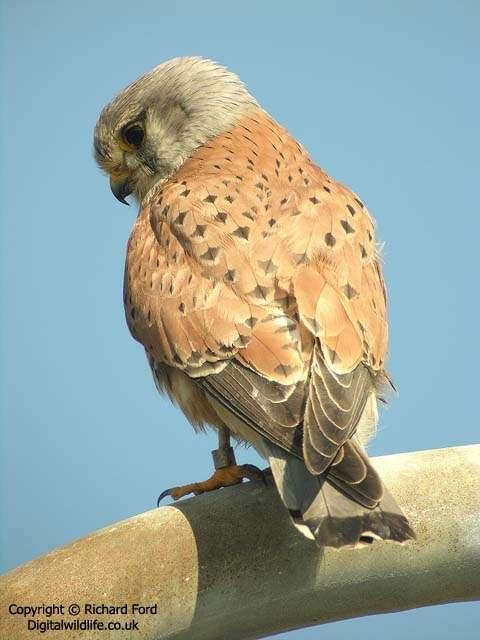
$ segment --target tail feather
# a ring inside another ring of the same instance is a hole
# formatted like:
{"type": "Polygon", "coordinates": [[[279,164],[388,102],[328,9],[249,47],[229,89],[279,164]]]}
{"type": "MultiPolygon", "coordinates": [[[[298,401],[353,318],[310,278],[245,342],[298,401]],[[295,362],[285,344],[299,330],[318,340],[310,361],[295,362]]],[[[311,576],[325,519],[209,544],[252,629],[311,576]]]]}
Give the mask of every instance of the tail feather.
{"type": "MultiPolygon", "coordinates": [[[[415,535],[406,518],[390,493],[383,486],[383,495],[378,503],[370,507],[358,503],[343,490],[341,481],[329,477],[328,472],[317,476],[310,474],[303,461],[269,443],[269,460],[279,493],[296,526],[305,534],[305,526],[319,546],[328,546],[337,548],[369,543],[376,539],[390,540],[401,542],[414,538],[415,535]]],[[[366,464],[375,472],[365,455],[366,464]]]]}

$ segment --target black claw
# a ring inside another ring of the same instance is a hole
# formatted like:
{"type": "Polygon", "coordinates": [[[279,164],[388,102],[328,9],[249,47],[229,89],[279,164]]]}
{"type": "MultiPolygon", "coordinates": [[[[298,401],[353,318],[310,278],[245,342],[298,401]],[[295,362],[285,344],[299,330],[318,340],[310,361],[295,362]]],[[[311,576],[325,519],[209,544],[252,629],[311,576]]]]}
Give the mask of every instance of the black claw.
{"type": "Polygon", "coordinates": [[[169,495],[171,495],[171,489],[167,489],[161,493],[157,500],[157,507],[159,507],[162,500],[164,498],[169,495]]]}

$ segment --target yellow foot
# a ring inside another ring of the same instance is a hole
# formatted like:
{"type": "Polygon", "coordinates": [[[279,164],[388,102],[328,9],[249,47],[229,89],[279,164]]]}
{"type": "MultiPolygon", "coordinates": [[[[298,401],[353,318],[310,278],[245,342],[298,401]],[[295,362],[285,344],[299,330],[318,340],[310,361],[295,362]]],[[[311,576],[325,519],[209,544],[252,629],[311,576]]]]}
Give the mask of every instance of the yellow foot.
{"type": "Polygon", "coordinates": [[[223,487],[229,486],[241,483],[244,478],[251,480],[262,480],[266,485],[265,473],[254,465],[247,464],[243,465],[233,465],[217,469],[211,477],[207,480],[178,487],[173,487],[162,492],[157,501],[157,507],[165,496],[171,496],[175,501],[186,495],[192,493],[196,495],[223,487]]]}

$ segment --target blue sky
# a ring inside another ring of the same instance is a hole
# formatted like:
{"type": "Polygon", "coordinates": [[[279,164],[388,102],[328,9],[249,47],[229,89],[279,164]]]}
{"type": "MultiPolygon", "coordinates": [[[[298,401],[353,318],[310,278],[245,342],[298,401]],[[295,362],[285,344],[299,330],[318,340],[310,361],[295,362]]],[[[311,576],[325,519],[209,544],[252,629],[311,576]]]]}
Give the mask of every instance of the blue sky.
{"type": "MultiPolygon", "coordinates": [[[[141,348],[130,338],[122,314],[122,280],[125,245],[136,212],[117,203],[91,157],[92,131],[101,107],[132,79],[162,61],[180,55],[202,55],[225,63],[240,75],[257,99],[308,148],[319,165],[359,193],[377,219],[379,236],[385,243],[385,272],[389,288],[391,333],[390,369],[400,392],[384,413],[372,453],[381,454],[478,442],[478,323],[479,153],[479,54],[480,4],[474,1],[353,1],[288,3],[220,2],[67,2],[14,0],[2,3],[2,214],[0,224],[2,360],[2,570],[6,570],[93,530],[151,508],[160,488],[206,477],[210,471],[210,450],[216,446],[214,436],[195,436],[181,414],[157,395],[141,348]],[[177,464],[187,461],[188,475],[177,464]]],[[[351,632],[395,638],[475,638],[480,620],[478,606],[459,604],[354,620],[285,634],[284,638],[331,640],[351,632]]],[[[253,451],[239,451],[241,461],[258,461],[253,451]]]]}

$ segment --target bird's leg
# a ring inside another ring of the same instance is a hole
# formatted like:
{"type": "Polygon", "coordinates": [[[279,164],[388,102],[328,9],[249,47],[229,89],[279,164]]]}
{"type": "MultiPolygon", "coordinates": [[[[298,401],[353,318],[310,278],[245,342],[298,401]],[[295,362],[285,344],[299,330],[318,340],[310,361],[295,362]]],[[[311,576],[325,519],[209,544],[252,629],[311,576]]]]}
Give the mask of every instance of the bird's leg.
{"type": "Polygon", "coordinates": [[[220,427],[218,431],[218,449],[213,450],[212,454],[215,470],[236,465],[236,461],[234,451],[230,444],[230,431],[225,427],[220,427]]]}
{"type": "Polygon", "coordinates": [[[233,449],[230,444],[230,431],[225,427],[219,428],[219,448],[212,451],[212,456],[214,461],[215,471],[211,477],[204,481],[171,488],[162,492],[157,501],[157,507],[161,500],[168,495],[177,500],[186,495],[192,493],[196,495],[223,487],[229,486],[241,483],[243,479],[256,480],[261,480],[265,483],[264,472],[255,466],[249,464],[237,465],[233,449]]]}

